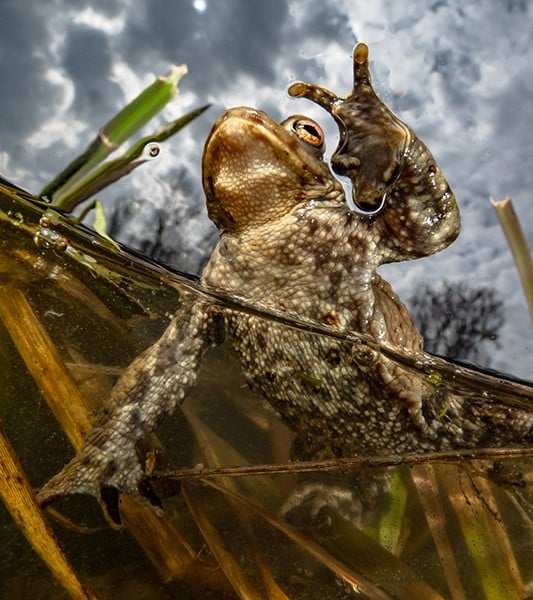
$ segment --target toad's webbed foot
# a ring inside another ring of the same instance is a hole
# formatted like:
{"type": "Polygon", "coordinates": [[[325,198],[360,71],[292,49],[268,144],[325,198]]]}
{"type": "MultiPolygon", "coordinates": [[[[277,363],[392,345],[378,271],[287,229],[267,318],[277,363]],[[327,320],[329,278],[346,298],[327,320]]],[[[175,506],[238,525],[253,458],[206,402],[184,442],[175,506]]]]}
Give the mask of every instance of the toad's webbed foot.
{"type": "Polygon", "coordinates": [[[147,481],[133,444],[122,441],[119,453],[112,453],[111,448],[114,440],[110,439],[103,448],[93,445],[95,436],[91,435],[76,456],[64,467],[62,471],[50,479],[38,494],[38,500],[43,508],[62,498],[77,494],[87,494],[96,498],[109,521],[114,525],[120,525],[121,521],[119,509],[119,497],[122,492],[145,499],[155,506],[160,506],[160,502],[147,481]]]}

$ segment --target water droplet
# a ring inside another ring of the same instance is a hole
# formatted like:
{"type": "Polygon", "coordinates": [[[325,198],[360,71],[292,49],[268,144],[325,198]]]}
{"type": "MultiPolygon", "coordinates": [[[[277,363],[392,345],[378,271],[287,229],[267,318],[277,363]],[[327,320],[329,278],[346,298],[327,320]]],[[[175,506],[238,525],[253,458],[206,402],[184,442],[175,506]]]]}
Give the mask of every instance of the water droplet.
{"type": "Polygon", "coordinates": [[[150,160],[154,159],[158,157],[161,151],[160,145],[155,142],[150,142],[146,144],[143,150],[143,155],[146,159],[150,160]]]}
{"type": "Polygon", "coordinates": [[[66,250],[69,244],[68,238],[51,228],[50,227],[50,220],[43,216],[40,221],[40,226],[38,230],[34,235],[33,240],[37,247],[43,250],[56,250],[62,252],[66,250]]]}

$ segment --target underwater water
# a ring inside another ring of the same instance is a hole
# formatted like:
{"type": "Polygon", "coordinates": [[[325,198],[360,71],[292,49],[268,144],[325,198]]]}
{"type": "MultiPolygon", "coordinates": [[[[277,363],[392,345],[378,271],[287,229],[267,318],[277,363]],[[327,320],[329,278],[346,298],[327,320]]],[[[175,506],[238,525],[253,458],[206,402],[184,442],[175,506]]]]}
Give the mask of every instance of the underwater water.
{"type": "MultiPolygon", "coordinates": [[[[522,446],[400,456],[315,456],[312,460],[294,461],[297,436],[263,398],[248,387],[236,354],[224,343],[206,353],[196,387],[181,406],[139,449],[164,508],[159,511],[125,496],[121,497],[122,530],[110,528],[94,499],[79,495],[57,505],[46,514],[70,564],[97,598],[481,598],[523,598],[533,593],[532,478],[531,448],[522,446]]],[[[197,297],[224,307],[233,301],[202,291],[196,280],[162,268],[36,204],[26,194],[1,183],[0,190],[0,423],[32,487],[37,490],[72,457],[75,444],[127,365],[159,337],[184,298],[197,297]]],[[[486,398],[506,406],[532,410],[533,386],[428,357],[425,361],[374,344],[372,351],[382,352],[435,387],[471,398],[486,398]]],[[[31,547],[20,523],[10,516],[21,509],[8,503],[0,511],[2,558],[0,565],[0,598],[64,598],[68,595],[31,547]]],[[[328,335],[327,330],[287,320],[285,324],[306,336],[328,335]]],[[[338,344],[365,346],[366,341],[347,336],[334,338],[338,344]]],[[[231,304],[232,310],[251,311],[255,308],[231,304]]],[[[276,320],[276,315],[255,313],[260,318],[276,320]]]]}

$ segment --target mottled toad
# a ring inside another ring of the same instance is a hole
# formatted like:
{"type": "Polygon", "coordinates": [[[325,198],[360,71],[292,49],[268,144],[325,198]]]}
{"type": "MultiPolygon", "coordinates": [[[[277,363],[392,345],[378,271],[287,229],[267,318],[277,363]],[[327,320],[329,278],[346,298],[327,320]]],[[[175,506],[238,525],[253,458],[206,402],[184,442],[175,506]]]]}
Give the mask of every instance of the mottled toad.
{"type": "MultiPolygon", "coordinates": [[[[377,342],[385,342],[419,353],[423,343],[405,307],[376,270],[380,264],[430,255],[448,246],[459,233],[459,215],[455,198],[429,150],[376,96],[370,82],[367,47],[359,44],[354,54],[355,89],[344,99],[310,84],[292,84],[290,94],[308,97],[324,106],[338,122],[341,138],[331,163],[336,172],[351,178],[354,203],[370,214],[349,209],[343,189],[321,157],[321,131],[317,124],[300,116],[279,125],[258,109],[236,107],[223,114],[215,124],[206,143],[203,158],[203,180],[209,215],[219,228],[222,237],[202,275],[202,285],[264,308],[280,311],[304,321],[324,324],[335,330],[368,334],[377,342]]],[[[144,473],[135,451],[136,442],[154,429],[164,416],[179,405],[194,384],[204,350],[218,339],[222,323],[225,338],[239,354],[246,377],[298,434],[309,456],[325,448],[337,455],[434,450],[521,441],[531,438],[531,417],[522,412],[439,392],[421,377],[376,352],[324,336],[319,336],[236,310],[215,306],[202,299],[189,299],[179,311],[160,340],[136,359],[122,376],[79,453],[39,494],[43,505],[64,494],[90,493],[99,499],[106,488],[138,495],[144,473]]]]}

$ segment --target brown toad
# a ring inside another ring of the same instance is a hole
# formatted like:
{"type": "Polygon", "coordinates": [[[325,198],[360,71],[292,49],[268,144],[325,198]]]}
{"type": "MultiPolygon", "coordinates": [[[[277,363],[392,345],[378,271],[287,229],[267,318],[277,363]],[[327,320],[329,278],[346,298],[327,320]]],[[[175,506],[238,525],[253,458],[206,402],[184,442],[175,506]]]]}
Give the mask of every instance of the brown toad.
{"type": "MultiPolygon", "coordinates": [[[[355,203],[364,208],[379,206],[371,215],[350,211],[341,186],[320,156],[321,132],[317,124],[296,116],[279,125],[258,109],[236,107],[223,114],[215,124],[206,142],[203,159],[203,181],[209,215],[219,229],[222,237],[202,275],[202,285],[264,309],[280,311],[305,322],[325,324],[336,331],[367,334],[377,342],[385,342],[419,353],[423,342],[405,307],[375,269],[381,264],[434,254],[449,245],[459,233],[459,214],[454,195],[426,146],[376,96],[370,84],[366,45],[357,46],[354,56],[355,89],[345,100],[309,84],[293,84],[290,92],[316,100],[336,117],[342,136],[332,161],[335,170],[351,178],[355,203]]],[[[380,354],[325,336],[319,336],[235,309],[213,305],[202,299],[189,299],[179,311],[160,340],[136,359],[120,379],[78,455],[44,487],[39,496],[43,505],[65,494],[89,493],[101,500],[102,491],[112,489],[138,495],[144,474],[135,451],[135,443],[155,428],[165,414],[177,408],[195,382],[200,362],[206,348],[220,337],[212,333],[223,325],[225,338],[236,349],[248,379],[298,434],[309,455],[325,448],[342,455],[446,449],[489,443],[500,445],[530,436],[531,419],[522,414],[506,420],[497,407],[437,393],[426,381],[380,354]]]]}

